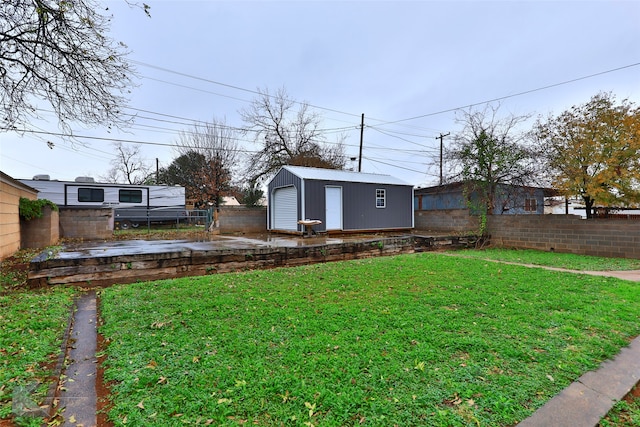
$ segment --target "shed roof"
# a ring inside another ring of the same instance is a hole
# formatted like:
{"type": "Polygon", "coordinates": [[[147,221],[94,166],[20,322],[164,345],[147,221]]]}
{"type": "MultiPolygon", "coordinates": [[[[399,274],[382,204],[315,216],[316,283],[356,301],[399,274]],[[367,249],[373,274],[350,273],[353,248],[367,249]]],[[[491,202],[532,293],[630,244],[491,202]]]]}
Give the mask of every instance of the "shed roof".
{"type": "Polygon", "coordinates": [[[285,169],[302,179],[336,181],[362,183],[381,184],[407,186],[413,186],[393,176],[388,175],[364,173],[352,171],[329,169],[295,166],[286,165],[281,168],[285,169]]]}

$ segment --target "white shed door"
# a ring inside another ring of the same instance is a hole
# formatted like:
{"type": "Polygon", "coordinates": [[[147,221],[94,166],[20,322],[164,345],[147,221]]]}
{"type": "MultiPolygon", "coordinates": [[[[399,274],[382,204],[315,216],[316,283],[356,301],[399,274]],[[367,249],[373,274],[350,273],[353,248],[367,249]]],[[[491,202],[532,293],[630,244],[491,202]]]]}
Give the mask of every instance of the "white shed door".
{"type": "Polygon", "coordinates": [[[342,222],[342,187],[325,187],[326,221],[326,230],[342,230],[343,225],[342,222]]]}
{"type": "Polygon", "coordinates": [[[275,190],[273,200],[273,229],[280,230],[290,230],[297,231],[298,227],[297,223],[298,219],[297,206],[297,193],[295,187],[283,187],[275,190]]]}

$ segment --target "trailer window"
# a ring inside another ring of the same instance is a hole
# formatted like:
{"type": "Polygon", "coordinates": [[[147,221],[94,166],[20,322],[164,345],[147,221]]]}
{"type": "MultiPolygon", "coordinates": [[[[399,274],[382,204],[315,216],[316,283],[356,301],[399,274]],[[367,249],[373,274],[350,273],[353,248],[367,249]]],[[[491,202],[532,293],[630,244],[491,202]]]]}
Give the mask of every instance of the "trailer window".
{"type": "Polygon", "coordinates": [[[124,203],[142,203],[142,190],[124,190],[120,189],[119,192],[119,202],[124,203]]]}
{"type": "Polygon", "coordinates": [[[104,202],[104,190],[99,188],[78,188],[78,202],[104,202]]]}

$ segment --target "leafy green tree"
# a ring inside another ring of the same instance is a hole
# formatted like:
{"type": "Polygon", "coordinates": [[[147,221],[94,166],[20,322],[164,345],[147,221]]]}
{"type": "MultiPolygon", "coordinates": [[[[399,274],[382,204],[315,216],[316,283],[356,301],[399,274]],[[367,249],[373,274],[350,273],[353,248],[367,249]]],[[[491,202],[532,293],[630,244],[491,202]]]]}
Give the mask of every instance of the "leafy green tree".
{"type": "Polygon", "coordinates": [[[447,152],[447,158],[453,166],[453,170],[449,177],[449,181],[462,181],[465,185],[466,198],[474,203],[473,209],[482,213],[493,214],[497,201],[497,192],[501,190],[503,203],[509,202],[504,193],[504,187],[531,185],[537,182],[539,175],[539,168],[536,160],[536,156],[528,142],[527,133],[520,130],[520,126],[529,117],[510,115],[504,118],[497,117],[498,107],[487,106],[484,110],[471,110],[463,112],[457,122],[463,125],[461,130],[453,135],[453,146],[447,152]]]}
{"type": "Polygon", "coordinates": [[[249,182],[242,188],[241,197],[241,203],[247,206],[258,206],[264,196],[264,193],[257,183],[253,182],[249,182]]]}
{"type": "Polygon", "coordinates": [[[626,99],[617,104],[613,95],[609,93],[600,93],[584,104],[575,106],[555,117],[550,117],[545,121],[539,120],[535,128],[535,132],[544,151],[554,186],[566,196],[580,196],[585,204],[587,218],[592,218],[593,206],[600,205],[607,207],[632,206],[640,203],[640,109],[626,99]]]}

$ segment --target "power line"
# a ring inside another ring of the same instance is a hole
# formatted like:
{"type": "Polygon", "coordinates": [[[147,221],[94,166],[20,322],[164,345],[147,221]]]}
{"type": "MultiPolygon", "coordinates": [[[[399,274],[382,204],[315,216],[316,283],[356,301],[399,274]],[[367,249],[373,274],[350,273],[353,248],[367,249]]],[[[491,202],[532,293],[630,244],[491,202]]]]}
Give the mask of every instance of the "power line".
{"type": "MultiPolygon", "coordinates": [[[[262,96],[266,96],[273,97],[273,95],[269,95],[255,90],[248,89],[233,85],[224,83],[210,79],[193,75],[178,71],[134,60],[131,60],[132,63],[146,67],[181,76],[229,88],[262,96]]],[[[346,115],[355,117],[359,117],[361,115],[342,111],[335,109],[309,104],[305,102],[293,101],[294,103],[302,105],[307,105],[311,107],[323,110],[346,115]]]]}
{"type": "Polygon", "coordinates": [[[495,98],[459,107],[452,108],[435,112],[398,120],[386,122],[380,125],[383,125],[399,123],[446,113],[490,103],[519,96],[556,87],[595,77],[633,67],[640,65],[640,62],[624,66],[584,76],[545,86],[534,89],[524,91],[513,94],[495,98]]]}
{"type": "Polygon", "coordinates": [[[385,131],[383,131],[377,128],[372,126],[368,126],[368,128],[372,129],[378,132],[391,137],[394,138],[407,142],[420,147],[427,148],[433,148],[428,146],[421,144],[415,142],[402,137],[396,135],[392,135],[392,134],[385,131]]]}

